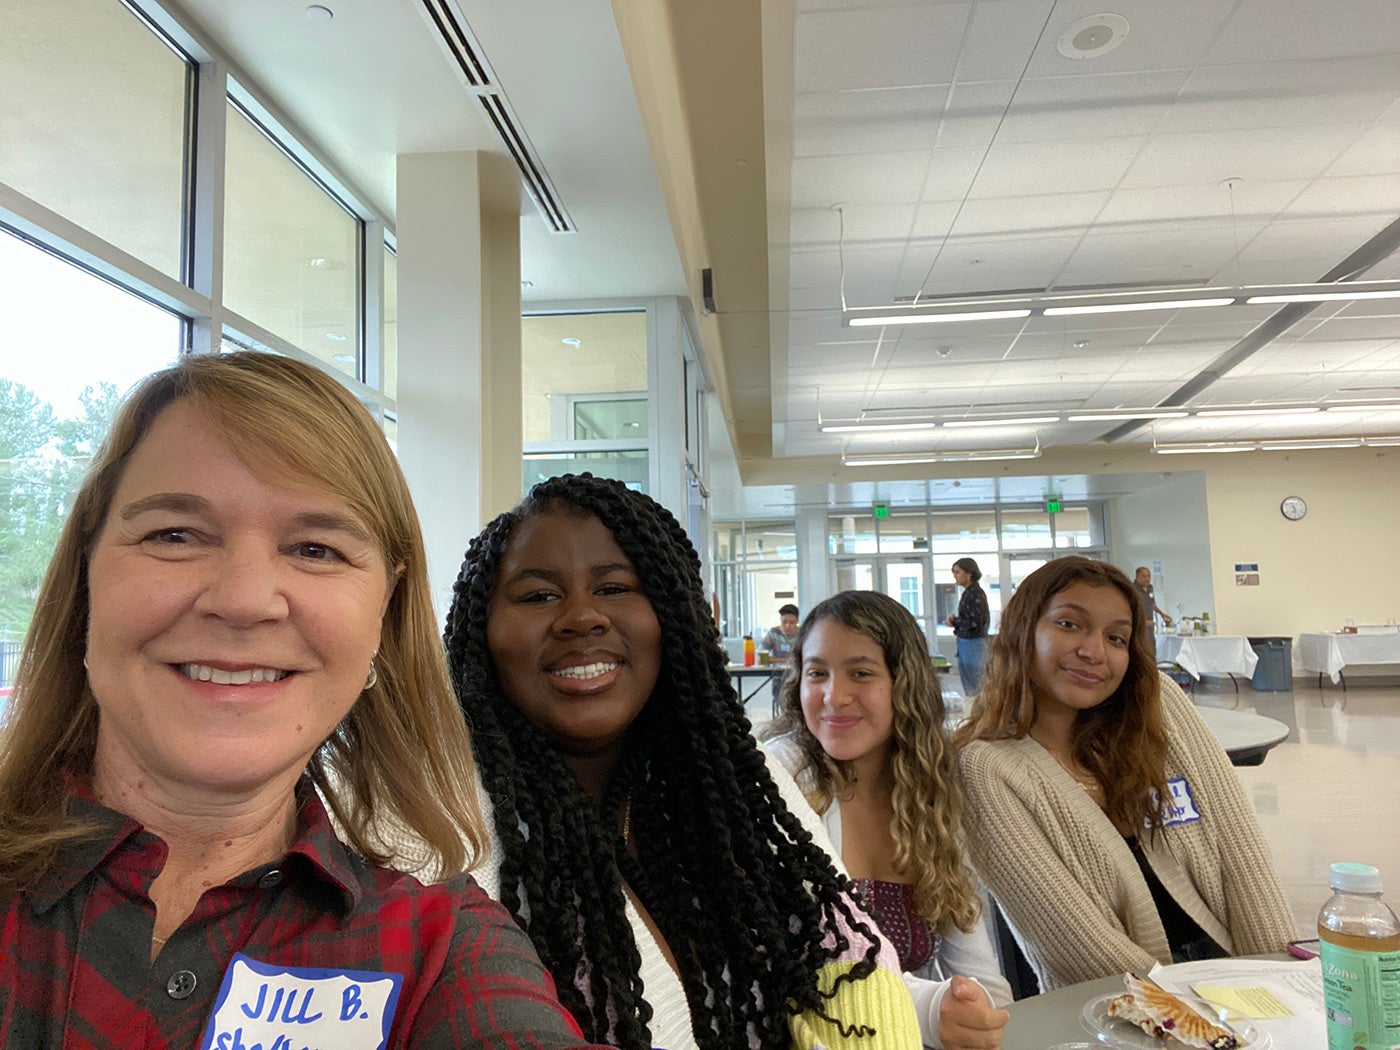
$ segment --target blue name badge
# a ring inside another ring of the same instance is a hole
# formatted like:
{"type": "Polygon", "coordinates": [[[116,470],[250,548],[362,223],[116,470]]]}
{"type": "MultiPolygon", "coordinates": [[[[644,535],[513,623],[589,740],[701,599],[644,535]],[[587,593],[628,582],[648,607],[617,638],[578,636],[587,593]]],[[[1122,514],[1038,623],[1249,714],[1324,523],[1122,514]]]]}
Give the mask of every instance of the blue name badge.
{"type": "Polygon", "coordinates": [[[314,968],[293,968],[268,965],[237,952],[225,973],[200,1050],[385,1050],[403,979],[402,974],[314,968]]]}
{"type": "Polygon", "coordinates": [[[1195,804],[1188,782],[1183,778],[1170,778],[1168,784],[1170,799],[1163,811],[1163,827],[1200,821],[1201,816],[1195,804]]]}

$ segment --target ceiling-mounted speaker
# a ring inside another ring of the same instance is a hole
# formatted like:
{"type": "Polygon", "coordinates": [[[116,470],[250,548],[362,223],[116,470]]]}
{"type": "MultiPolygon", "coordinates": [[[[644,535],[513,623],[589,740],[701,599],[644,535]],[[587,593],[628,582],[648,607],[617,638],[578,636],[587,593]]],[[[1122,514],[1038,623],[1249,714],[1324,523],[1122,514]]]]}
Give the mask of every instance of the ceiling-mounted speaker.
{"type": "Polygon", "coordinates": [[[703,268],[702,273],[702,298],[705,311],[710,314],[717,313],[715,302],[713,272],[711,268],[703,268]]]}

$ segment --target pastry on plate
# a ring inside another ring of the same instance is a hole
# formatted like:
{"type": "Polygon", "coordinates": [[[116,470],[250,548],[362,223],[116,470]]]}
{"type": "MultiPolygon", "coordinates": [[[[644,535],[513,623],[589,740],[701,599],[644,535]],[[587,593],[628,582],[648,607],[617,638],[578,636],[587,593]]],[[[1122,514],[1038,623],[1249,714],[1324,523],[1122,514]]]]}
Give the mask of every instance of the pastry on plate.
{"type": "Polygon", "coordinates": [[[1214,1023],[1181,1000],[1153,983],[1141,980],[1130,974],[1125,974],[1126,992],[1109,1001],[1107,1015],[1125,1020],[1136,1025],[1148,1034],[1163,1040],[1166,1047],[1186,1046],[1200,1050],[1236,1050],[1239,1044],[1234,1034],[1228,1029],[1214,1023]]]}

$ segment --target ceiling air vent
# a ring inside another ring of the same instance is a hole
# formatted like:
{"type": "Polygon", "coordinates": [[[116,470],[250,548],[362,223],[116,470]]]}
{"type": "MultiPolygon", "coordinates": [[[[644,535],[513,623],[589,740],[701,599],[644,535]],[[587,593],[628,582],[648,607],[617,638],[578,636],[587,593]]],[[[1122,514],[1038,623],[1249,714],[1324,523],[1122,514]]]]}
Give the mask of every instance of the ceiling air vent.
{"type": "Polygon", "coordinates": [[[555,189],[540,159],[511,108],[463,15],[453,0],[420,0],[421,10],[472,97],[516,164],[521,179],[548,226],[556,233],[574,232],[576,227],[555,189]]]}

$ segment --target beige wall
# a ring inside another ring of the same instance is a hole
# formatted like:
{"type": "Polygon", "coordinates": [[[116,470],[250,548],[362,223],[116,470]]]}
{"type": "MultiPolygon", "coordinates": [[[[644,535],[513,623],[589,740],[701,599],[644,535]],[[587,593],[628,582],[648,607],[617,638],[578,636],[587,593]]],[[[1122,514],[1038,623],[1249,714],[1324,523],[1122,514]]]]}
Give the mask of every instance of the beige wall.
{"type": "Polygon", "coordinates": [[[1343,450],[1219,455],[1206,469],[1211,554],[1216,608],[1221,633],[1286,635],[1339,629],[1348,617],[1359,623],[1381,623],[1400,616],[1400,549],[1395,537],[1400,517],[1400,449],[1343,450]],[[1307,516],[1297,523],[1285,520],[1278,509],[1282,498],[1296,494],[1308,502],[1307,516]],[[1260,586],[1236,587],[1234,569],[1236,562],[1259,563],[1260,586]]]}

